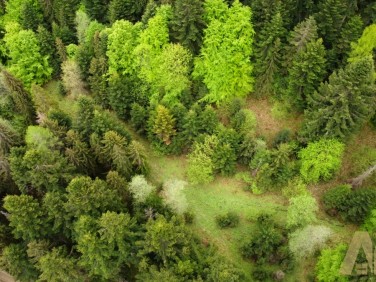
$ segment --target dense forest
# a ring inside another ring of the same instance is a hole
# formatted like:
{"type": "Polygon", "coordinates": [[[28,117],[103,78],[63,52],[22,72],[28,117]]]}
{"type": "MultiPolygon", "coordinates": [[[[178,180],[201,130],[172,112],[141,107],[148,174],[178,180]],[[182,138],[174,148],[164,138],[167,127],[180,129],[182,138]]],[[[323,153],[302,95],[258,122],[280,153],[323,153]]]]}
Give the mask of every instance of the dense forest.
{"type": "MultiPolygon", "coordinates": [[[[376,1],[369,0],[0,0],[0,268],[19,281],[161,281],[165,282],[196,281],[230,282],[241,281],[372,281],[372,269],[347,276],[340,274],[340,268],[355,230],[367,231],[376,244],[376,1]]],[[[356,262],[366,264],[367,256],[360,251],[356,262]]]]}

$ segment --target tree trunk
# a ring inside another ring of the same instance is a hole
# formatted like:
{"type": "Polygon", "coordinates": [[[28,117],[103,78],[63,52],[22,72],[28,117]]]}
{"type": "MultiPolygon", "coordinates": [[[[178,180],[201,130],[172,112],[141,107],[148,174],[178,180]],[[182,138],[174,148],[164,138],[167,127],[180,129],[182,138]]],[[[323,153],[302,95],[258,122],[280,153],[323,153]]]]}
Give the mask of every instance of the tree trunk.
{"type": "Polygon", "coordinates": [[[350,180],[349,183],[352,187],[354,189],[359,188],[362,184],[364,180],[373,174],[376,170],[376,164],[367,169],[367,170],[357,177],[350,180]]]}

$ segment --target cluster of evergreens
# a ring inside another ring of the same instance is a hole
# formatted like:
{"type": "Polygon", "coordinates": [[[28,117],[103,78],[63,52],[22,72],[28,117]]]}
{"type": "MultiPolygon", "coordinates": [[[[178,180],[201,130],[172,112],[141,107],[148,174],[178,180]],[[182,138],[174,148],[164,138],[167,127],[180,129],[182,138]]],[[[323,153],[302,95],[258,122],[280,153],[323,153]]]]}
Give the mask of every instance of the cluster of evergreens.
{"type": "MultiPolygon", "coordinates": [[[[241,167],[245,172],[240,176],[254,194],[270,191],[280,191],[289,200],[286,227],[279,226],[267,215],[258,216],[255,234],[250,234],[239,253],[259,266],[252,275],[255,280],[284,279],[285,273],[294,270],[295,261],[312,254],[324,246],[331,233],[325,226],[314,226],[318,204],[306,186],[332,180],[340,169],[347,142],[366,124],[376,125],[376,87],[375,83],[376,37],[376,2],[371,0],[234,0],[8,0],[0,2],[0,52],[1,64],[0,103],[0,194],[3,201],[0,218],[0,266],[21,281],[228,281],[247,281],[242,273],[217,253],[215,249],[202,243],[188,226],[194,219],[180,199],[185,182],[157,183],[151,178],[147,152],[135,134],[145,137],[156,152],[188,156],[187,178],[191,184],[209,184],[218,175],[233,176],[241,167]],[[271,142],[257,132],[261,125],[246,103],[245,96],[271,99],[286,111],[302,117],[302,126],[295,132],[286,129],[279,132],[271,142]],[[52,80],[57,82],[60,94],[71,106],[67,108],[52,102],[46,86],[52,80]],[[313,232],[319,235],[300,251],[303,238],[313,232]],[[270,273],[276,264],[280,271],[270,273]]],[[[376,231],[376,187],[362,188],[354,191],[346,185],[329,190],[321,200],[328,214],[362,225],[369,231],[376,231]]],[[[337,281],[339,273],[328,273],[333,269],[337,270],[346,250],[343,245],[322,251],[316,270],[318,281],[337,281]]],[[[223,229],[239,225],[239,215],[228,213],[217,216],[217,222],[223,229]]]]}

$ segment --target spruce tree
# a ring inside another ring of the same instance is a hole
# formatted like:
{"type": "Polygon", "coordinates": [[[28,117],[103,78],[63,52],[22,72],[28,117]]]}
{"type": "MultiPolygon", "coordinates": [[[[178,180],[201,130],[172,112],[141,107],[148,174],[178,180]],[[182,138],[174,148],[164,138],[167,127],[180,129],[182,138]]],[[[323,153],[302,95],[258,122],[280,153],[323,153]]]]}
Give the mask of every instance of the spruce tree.
{"type": "Polygon", "coordinates": [[[357,41],[361,37],[363,29],[363,22],[360,16],[356,15],[348,20],[344,25],[341,31],[340,36],[338,40],[333,48],[334,48],[333,52],[338,55],[338,59],[337,64],[341,65],[346,63],[348,57],[351,50],[351,43],[357,41]]]}
{"type": "Polygon", "coordinates": [[[305,20],[296,25],[296,26],[290,33],[288,37],[288,41],[289,45],[286,48],[286,52],[284,58],[284,67],[289,68],[295,56],[300,52],[305,50],[308,43],[317,40],[318,37],[317,32],[317,25],[315,19],[312,17],[310,17],[305,20]]]}
{"type": "Polygon", "coordinates": [[[115,22],[116,20],[125,19],[130,21],[133,22],[139,21],[147,4],[147,0],[140,0],[136,1],[132,0],[111,0],[111,1],[108,8],[108,18],[111,24],[115,22]]]}
{"type": "Polygon", "coordinates": [[[346,68],[333,73],[329,78],[328,82],[322,83],[319,89],[309,98],[309,108],[305,114],[305,123],[303,131],[303,136],[309,140],[313,140],[317,139],[321,136],[335,138],[344,139],[358,129],[367,121],[372,117],[376,103],[375,99],[376,91],[374,81],[374,64],[371,56],[366,56],[355,61],[346,66],[346,68]]]}
{"type": "Polygon", "coordinates": [[[175,125],[175,120],[173,116],[171,115],[169,110],[165,107],[159,104],[156,110],[156,115],[154,120],[153,129],[153,133],[155,133],[161,141],[163,141],[168,146],[171,142],[171,137],[176,134],[175,125]]]}
{"type": "Polygon", "coordinates": [[[84,0],[82,1],[85,7],[86,12],[87,12],[91,19],[96,20],[102,23],[106,23],[106,17],[108,6],[110,0],[84,0]]]}
{"type": "Polygon", "coordinates": [[[319,34],[323,37],[323,39],[326,46],[332,48],[337,41],[340,35],[341,30],[344,23],[344,20],[348,12],[346,4],[341,0],[322,0],[318,6],[318,13],[314,15],[318,25],[319,34]]]}
{"type": "Polygon", "coordinates": [[[6,87],[10,90],[12,98],[18,112],[22,114],[25,117],[28,124],[35,124],[37,116],[35,108],[30,94],[24,87],[21,81],[14,76],[6,70],[2,70],[2,74],[6,87]]]}
{"type": "Polygon", "coordinates": [[[280,68],[281,58],[281,51],[282,49],[281,42],[286,32],[283,26],[283,20],[280,12],[277,12],[261,31],[257,39],[255,51],[256,63],[255,67],[256,73],[256,84],[255,91],[258,96],[270,94],[273,92],[273,87],[274,79],[280,68]]]}
{"type": "Polygon", "coordinates": [[[321,38],[316,41],[313,41],[307,44],[306,50],[298,53],[293,61],[290,70],[289,68],[288,83],[288,87],[287,92],[293,104],[302,110],[306,107],[306,102],[307,98],[314,93],[316,85],[318,85],[323,79],[326,72],[325,67],[326,62],[325,55],[325,49],[321,38]]]}
{"type": "Polygon", "coordinates": [[[201,0],[178,0],[174,3],[173,12],[173,16],[171,22],[172,37],[178,42],[191,51],[192,53],[197,54],[202,43],[203,30],[205,27],[205,23],[203,19],[204,10],[203,5],[201,0]]]}

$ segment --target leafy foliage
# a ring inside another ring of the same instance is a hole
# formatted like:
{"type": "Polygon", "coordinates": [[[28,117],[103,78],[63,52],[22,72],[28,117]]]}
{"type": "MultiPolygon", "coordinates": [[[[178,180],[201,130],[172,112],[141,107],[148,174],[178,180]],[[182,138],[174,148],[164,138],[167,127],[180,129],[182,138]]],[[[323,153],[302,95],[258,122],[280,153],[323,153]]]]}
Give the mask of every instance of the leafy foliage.
{"type": "Polygon", "coordinates": [[[218,215],[216,218],[217,225],[221,228],[229,228],[236,227],[239,223],[239,216],[236,214],[232,212],[228,212],[228,213],[222,215],[218,215]]]}
{"type": "Polygon", "coordinates": [[[293,197],[289,200],[289,205],[287,213],[287,225],[290,227],[297,227],[301,226],[303,227],[310,223],[314,222],[316,219],[316,213],[318,209],[318,206],[315,198],[308,194],[305,194],[293,197]]]}
{"type": "Polygon", "coordinates": [[[249,59],[252,53],[252,46],[254,31],[250,22],[251,12],[249,8],[244,6],[236,0],[230,9],[222,2],[222,8],[225,7],[219,15],[211,14],[215,11],[221,11],[216,9],[216,5],[218,1],[206,1],[205,6],[205,10],[206,16],[209,20],[208,26],[205,32],[204,40],[200,55],[195,61],[195,66],[193,76],[197,78],[202,78],[204,82],[209,90],[209,94],[204,97],[203,100],[209,102],[218,104],[237,96],[244,96],[252,90],[253,86],[253,82],[252,73],[253,67],[249,59]]]}
{"type": "Polygon", "coordinates": [[[309,143],[307,147],[303,149],[299,152],[299,156],[302,162],[300,172],[302,176],[306,182],[311,183],[309,182],[317,183],[320,179],[327,180],[331,179],[334,175],[340,169],[341,165],[341,160],[343,155],[344,149],[344,144],[334,139],[320,139],[322,140],[313,143],[309,143]]]}

